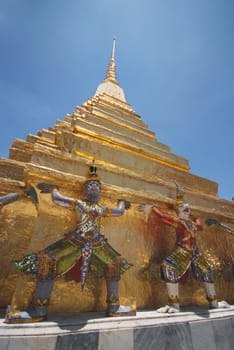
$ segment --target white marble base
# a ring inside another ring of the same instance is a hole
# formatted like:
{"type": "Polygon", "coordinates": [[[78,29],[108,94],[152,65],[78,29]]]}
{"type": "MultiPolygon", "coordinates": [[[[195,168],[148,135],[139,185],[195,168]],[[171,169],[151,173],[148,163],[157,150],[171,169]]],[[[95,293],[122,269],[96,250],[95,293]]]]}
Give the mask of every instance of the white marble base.
{"type": "Polygon", "coordinates": [[[160,314],[155,311],[139,311],[136,316],[112,318],[106,318],[103,313],[50,314],[48,321],[40,323],[17,324],[13,325],[4,323],[3,314],[0,320],[0,350],[62,350],[66,349],[73,350],[81,349],[94,350],[168,350],[234,350],[234,305],[230,309],[210,310],[203,308],[187,308],[176,314],[160,314]]]}

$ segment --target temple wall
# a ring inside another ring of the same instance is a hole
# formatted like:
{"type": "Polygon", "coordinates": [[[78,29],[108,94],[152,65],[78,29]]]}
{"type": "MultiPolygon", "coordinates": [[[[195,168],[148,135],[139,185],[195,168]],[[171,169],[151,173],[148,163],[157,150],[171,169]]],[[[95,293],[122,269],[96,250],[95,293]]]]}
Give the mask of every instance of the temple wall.
{"type": "MultiPolygon", "coordinates": [[[[159,223],[153,215],[147,217],[137,210],[139,204],[147,202],[157,202],[160,209],[171,215],[176,215],[171,202],[166,202],[163,196],[158,200],[155,194],[150,197],[148,192],[140,191],[135,192],[127,188],[122,188],[104,183],[101,202],[113,207],[115,206],[118,198],[127,198],[133,204],[123,217],[103,219],[102,230],[112,246],[134,265],[123,276],[120,283],[120,294],[122,304],[136,301],[138,308],[155,308],[167,302],[167,296],[165,284],[160,280],[159,261],[173,250],[175,235],[172,229],[159,223]],[[154,266],[153,273],[147,267],[154,266]]],[[[26,307],[32,298],[34,289],[34,279],[30,276],[24,276],[11,265],[12,260],[21,258],[26,252],[37,251],[58,240],[75,227],[76,215],[68,209],[60,208],[53,204],[49,194],[42,194],[38,192],[39,204],[35,205],[30,199],[22,199],[3,208],[0,213],[0,219],[2,224],[1,237],[1,279],[0,306],[4,307],[11,302],[12,297],[18,307],[26,307]]],[[[216,272],[216,289],[219,296],[233,303],[234,289],[233,273],[234,267],[234,247],[233,236],[216,227],[207,228],[200,235],[199,242],[205,255],[213,265],[216,272]]],[[[67,281],[65,277],[59,277],[56,281],[51,297],[50,310],[55,311],[92,311],[105,309],[105,280],[99,280],[90,273],[83,293],[80,285],[73,281],[67,281]]],[[[66,175],[62,177],[55,173],[49,171],[39,172],[34,169],[27,172],[27,180],[29,184],[35,187],[38,182],[44,181],[58,184],[61,192],[65,195],[75,198],[83,198],[82,183],[82,177],[70,178],[66,175]]],[[[206,304],[204,289],[188,274],[186,283],[181,285],[181,305],[195,304],[200,305],[206,304]]],[[[192,214],[201,216],[204,221],[212,212],[205,213],[194,207],[192,214]]],[[[230,222],[233,226],[233,219],[230,218],[230,222]]]]}
{"type": "MultiPolygon", "coordinates": [[[[162,258],[168,255],[173,249],[176,235],[172,229],[159,223],[153,215],[147,217],[138,211],[138,206],[144,203],[155,204],[167,214],[175,215],[175,179],[183,187],[185,199],[190,203],[193,216],[200,216],[203,221],[212,217],[234,228],[234,203],[218,198],[218,183],[190,173],[188,161],[184,158],[170,152],[170,148],[159,144],[154,135],[128,105],[105,96],[101,100],[96,97],[63,121],[58,121],[53,128],[40,130],[37,135],[28,135],[27,141],[15,139],[11,147],[9,159],[0,158],[0,195],[15,192],[23,193],[24,189],[32,186],[37,192],[40,203],[36,204],[30,199],[24,198],[2,208],[0,212],[1,229],[0,234],[1,249],[0,260],[0,307],[5,308],[13,299],[13,305],[20,308],[26,308],[33,296],[35,281],[32,276],[24,276],[12,266],[11,262],[15,259],[19,259],[28,252],[35,252],[64,237],[65,234],[75,228],[76,216],[74,212],[54,205],[49,194],[40,194],[36,187],[39,182],[48,182],[58,186],[62,194],[75,198],[83,198],[83,183],[87,177],[90,165],[94,157],[102,183],[102,202],[115,208],[118,198],[125,198],[131,202],[131,207],[121,218],[103,218],[102,230],[112,246],[134,265],[123,275],[120,284],[121,303],[136,303],[139,309],[159,307],[167,302],[166,286],[160,279],[159,264],[162,258]],[[83,120],[79,119],[83,112],[87,114],[83,120]]],[[[234,242],[233,235],[229,234],[216,225],[210,228],[206,227],[199,237],[199,243],[205,255],[214,268],[216,275],[216,288],[218,296],[234,304],[234,242]]],[[[63,277],[57,278],[51,297],[50,309],[54,311],[92,311],[105,309],[105,280],[98,280],[91,272],[83,293],[80,285],[63,277]]],[[[206,305],[205,295],[202,285],[194,280],[189,272],[185,283],[181,282],[181,305],[206,305]]]]}

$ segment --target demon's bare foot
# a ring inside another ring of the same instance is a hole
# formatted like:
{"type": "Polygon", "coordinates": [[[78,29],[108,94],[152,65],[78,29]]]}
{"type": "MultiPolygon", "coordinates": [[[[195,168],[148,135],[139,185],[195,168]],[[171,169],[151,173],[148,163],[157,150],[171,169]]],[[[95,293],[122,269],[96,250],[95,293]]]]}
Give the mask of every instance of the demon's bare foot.
{"type": "Polygon", "coordinates": [[[109,317],[127,316],[135,316],[136,314],[136,309],[134,305],[134,307],[130,305],[129,306],[119,305],[109,305],[107,309],[106,315],[109,317]]]}
{"type": "Polygon", "coordinates": [[[211,302],[210,303],[210,308],[212,309],[216,309],[229,308],[232,306],[225,301],[213,301],[211,302]]]}
{"type": "Polygon", "coordinates": [[[176,313],[180,312],[180,308],[179,305],[166,305],[156,310],[157,312],[162,313],[176,313]]]}

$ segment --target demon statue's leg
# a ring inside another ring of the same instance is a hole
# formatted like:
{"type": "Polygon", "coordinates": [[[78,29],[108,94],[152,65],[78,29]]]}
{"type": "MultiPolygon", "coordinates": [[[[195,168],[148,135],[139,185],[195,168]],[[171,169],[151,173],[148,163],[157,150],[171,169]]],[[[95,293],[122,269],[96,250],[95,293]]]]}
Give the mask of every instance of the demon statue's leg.
{"type": "Polygon", "coordinates": [[[34,298],[32,306],[25,311],[16,310],[9,306],[8,306],[5,318],[5,323],[19,323],[34,322],[38,322],[43,321],[47,319],[48,312],[47,308],[49,304],[50,295],[54,284],[54,280],[50,280],[46,281],[37,281],[36,289],[34,298]]]}
{"type": "Polygon", "coordinates": [[[168,297],[168,302],[169,304],[159,308],[158,310],[157,308],[157,312],[164,313],[175,313],[180,312],[179,297],[179,284],[177,283],[171,283],[167,282],[166,285],[167,285],[168,297]]]}
{"type": "Polygon", "coordinates": [[[136,308],[131,306],[132,305],[126,306],[120,305],[119,300],[119,280],[117,279],[108,279],[107,281],[106,279],[107,295],[107,308],[106,315],[110,317],[125,316],[135,316],[136,314],[136,308]]]}
{"type": "Polygon", "coordinates": [[[224,308],[228,308],[231,306],[225,301],[219,301],[217,300],[215,288],[214,283],[212,283],[204,282],[204,286],[206,293],[207,299],[209,303],[210,308],[213,309],[224,308]]]}

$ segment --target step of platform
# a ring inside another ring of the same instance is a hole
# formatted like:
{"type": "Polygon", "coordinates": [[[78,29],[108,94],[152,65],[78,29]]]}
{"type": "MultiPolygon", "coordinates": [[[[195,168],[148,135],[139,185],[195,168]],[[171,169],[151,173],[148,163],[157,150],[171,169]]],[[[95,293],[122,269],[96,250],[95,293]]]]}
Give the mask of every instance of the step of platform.
{"type": "Polygon", "coordinates": [[[76,313],[50,314],[48,321],[39,323],[17,324],[13,325],[4,323],[3,313],[0,319],[0,350],[100,350],[204,350],[234,350],[234,305],[230,309],[210,310],[203,308],[190,308],[184,309],[179,313],[167,315],[158,313],[155,311],[139,311],[136,316],[127,317],[107,318],[104,313],[76,313]]]}

